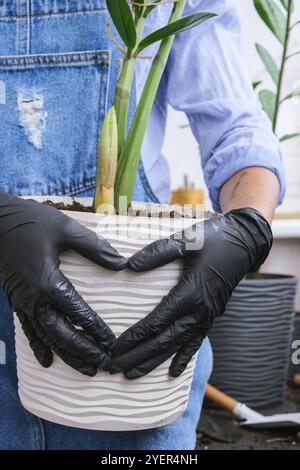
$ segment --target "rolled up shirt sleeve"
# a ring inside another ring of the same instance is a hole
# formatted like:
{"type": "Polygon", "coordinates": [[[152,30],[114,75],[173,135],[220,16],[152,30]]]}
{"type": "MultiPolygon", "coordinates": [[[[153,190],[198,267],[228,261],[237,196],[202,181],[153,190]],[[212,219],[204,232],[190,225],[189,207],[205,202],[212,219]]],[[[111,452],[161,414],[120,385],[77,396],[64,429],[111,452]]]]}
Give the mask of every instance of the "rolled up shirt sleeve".
{"type": "Polygon", "coordinates": [[[278,139],[273,133],[270,121],[257,102],[247,70],[242,42],[240,23],[234,3],[229,0],[188,0],[185,15],[203,11],[215,12],[219,15],[198,27],[178,35],[175,40],[166,71],[166,98],[171,106],[186,113],[193,133],[199,144],[204,175],[214,209],[220,212],[219,194],[222,187],[236,172],[249,167],[264,167],[275,173],[280,183],[280,192],[279,205],[283,200],[286,188],[285,174],[278,139]]]}

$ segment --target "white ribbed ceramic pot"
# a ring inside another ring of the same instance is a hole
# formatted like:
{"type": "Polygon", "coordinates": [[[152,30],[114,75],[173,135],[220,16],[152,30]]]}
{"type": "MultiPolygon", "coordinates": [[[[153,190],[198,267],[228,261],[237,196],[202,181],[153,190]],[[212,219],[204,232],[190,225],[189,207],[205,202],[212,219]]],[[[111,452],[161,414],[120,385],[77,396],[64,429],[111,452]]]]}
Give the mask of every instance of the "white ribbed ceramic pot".
{"type": "MultiPolygon", "coordinates": [[[[20,398],[23,405],[28,411],[41,418],[60,424],[80,428],[109,431],[123,431],[155,428],[172,422],[182,415],[186,408],[194,369],[195,357],[191,362],[185,372],[178,378],[171,378],[168,374],[169,360],[145,377],[132,381],[126,380],[122,374],[113,375],[99,371],[95,377],[91,378],[82,375],[65,364],[56,355],[52,366],[47,369],[41,367],[36,360],[18,321],[15,316],[17,364],[20,398]]],[[[71,251],[61,255],[61,269],[88,303],[109,325],[117,336],[149,313],[177,282],[181,273],[181,263],[177,261],[150,272],[137,274],[126,270],[122,272],[113,272],[97,266],[84,258],[71,251]]],[[[104,237],[123,255],[128,257],[155,239],[170,235],[176,231],[195,223],[195,219],[169,218],[154,218],[115,216],[103,216],[91,213],[75,212],[67,212],[68,215],[104,237]]]]}

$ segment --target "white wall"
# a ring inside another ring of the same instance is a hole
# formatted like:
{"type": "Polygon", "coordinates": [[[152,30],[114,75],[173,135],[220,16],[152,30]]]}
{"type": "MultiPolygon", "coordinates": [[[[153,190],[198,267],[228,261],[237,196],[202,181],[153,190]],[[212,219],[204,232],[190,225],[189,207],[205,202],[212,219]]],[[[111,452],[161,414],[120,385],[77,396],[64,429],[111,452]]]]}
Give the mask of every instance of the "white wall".
{"type": "MultiPolygon", "coordinates": [[[[205,187],[200,167],[200,160],[198,146],[189,128],[182,128],[187,122],[185,115],[170,109],[168,122],[167,133],[164,149],[164,153],[170,164],[173,188],[177,188],[182,184],[183,174],[187,173],[198,186],[205,187]]],[[[254,44],[260,42],[271,51],[275,56],[280,57],[280,45],[258,17],[253,6],[253,0],[235,0],[241,18],[244,35],[245,51],[250,75],[253,80],[260,79],[266,79],[266,84],[272,85],[265,73],[264,68],[257,54],[254,44]]],[[[284,144],[282,148],[288,175],[288,195],[281,211],[290,212],[300,211],[300,154],[299,150],[300,138],[284,144]]],[[[300,131],[300,99],[295,99],[282,109],[279,125],[281,133],[300,131]]],[[[293,86],[300,86],[300,55],[290,63],[287,72],[285,83],[285,87],[289,92],[293,86]]],[[[300,0],[296,1],[297,9],[294,15],[300,19],[300,0]]],[[[296,46],[295,39],[291,44],[292,51],[296,46]]],[[[300,26],[297,35],[300,43],[300,26]]]]}

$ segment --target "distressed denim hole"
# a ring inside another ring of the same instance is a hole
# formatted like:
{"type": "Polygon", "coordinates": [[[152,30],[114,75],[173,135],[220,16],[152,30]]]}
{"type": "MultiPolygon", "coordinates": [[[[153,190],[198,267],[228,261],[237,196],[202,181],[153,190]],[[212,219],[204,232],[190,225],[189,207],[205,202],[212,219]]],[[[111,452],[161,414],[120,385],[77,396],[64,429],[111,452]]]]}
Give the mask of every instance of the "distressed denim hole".
{"type": "Polygon", "coordinates": [[[39,91],[35,90],[22,90],[18,92],[19,126],[24,128],[28,141],[32,144],[38,149],[42,149],[42,132],[46,125],[46,119],[48,115],[47,111],[44,110],[44,100],[43,96],[39,91]]]}

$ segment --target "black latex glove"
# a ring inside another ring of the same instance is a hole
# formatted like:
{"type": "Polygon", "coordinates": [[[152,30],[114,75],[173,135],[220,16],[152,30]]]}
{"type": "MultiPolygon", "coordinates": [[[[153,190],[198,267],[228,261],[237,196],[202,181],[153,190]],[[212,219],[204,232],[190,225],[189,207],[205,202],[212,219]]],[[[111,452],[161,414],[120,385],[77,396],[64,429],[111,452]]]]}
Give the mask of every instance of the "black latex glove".
{"type": "Polygon", "coordinates": [[[59,269],[59,254],[63,249],[69,248],[99,265],[114,270],[120,270],[126,267],[127,260],[116,252],[108,242],[72,219],[64,215],[56,209],[31,200],[26,201],[0,192],[0,277],[4,284],[4,288],[11,305],[17,314],[24,332],[37,359],[42,366],[49,367],[52,362],[52,350],[67,364],[82,373],[91,376],[95,375],[98,369],[109,370],[111,363],[110,351],[115,342],[115,336],[107,325],[86,303],[59,269]],[[73,325],[79,326],[85,331],[77,331],[73,325]]]}
{"type": "Polygon", "coordinates": [[[123,371],[128,379],[138,378],[148,373],[170,357],[175,354],[169,370],[170,375],[176,377],[182,373],[193,356],[198,350],[217,316],[223,314],[227,303],[234,289],[246,274],[260,266],[266,258],[272,245],[272,234],[269,224],[256,210],[246,208],[232,211],[223,216],[196,224],[182,233],[173,235],[170,239],[159,240],[149,245],[136,254],[129,261],[128,266],[132,271],[140,272],[158,267],[178,258],[182,258],[184,268],[181,280],[149,315],[121,335],[118,340],[113,351],[113,358],[112,372],[123,371]]]}

